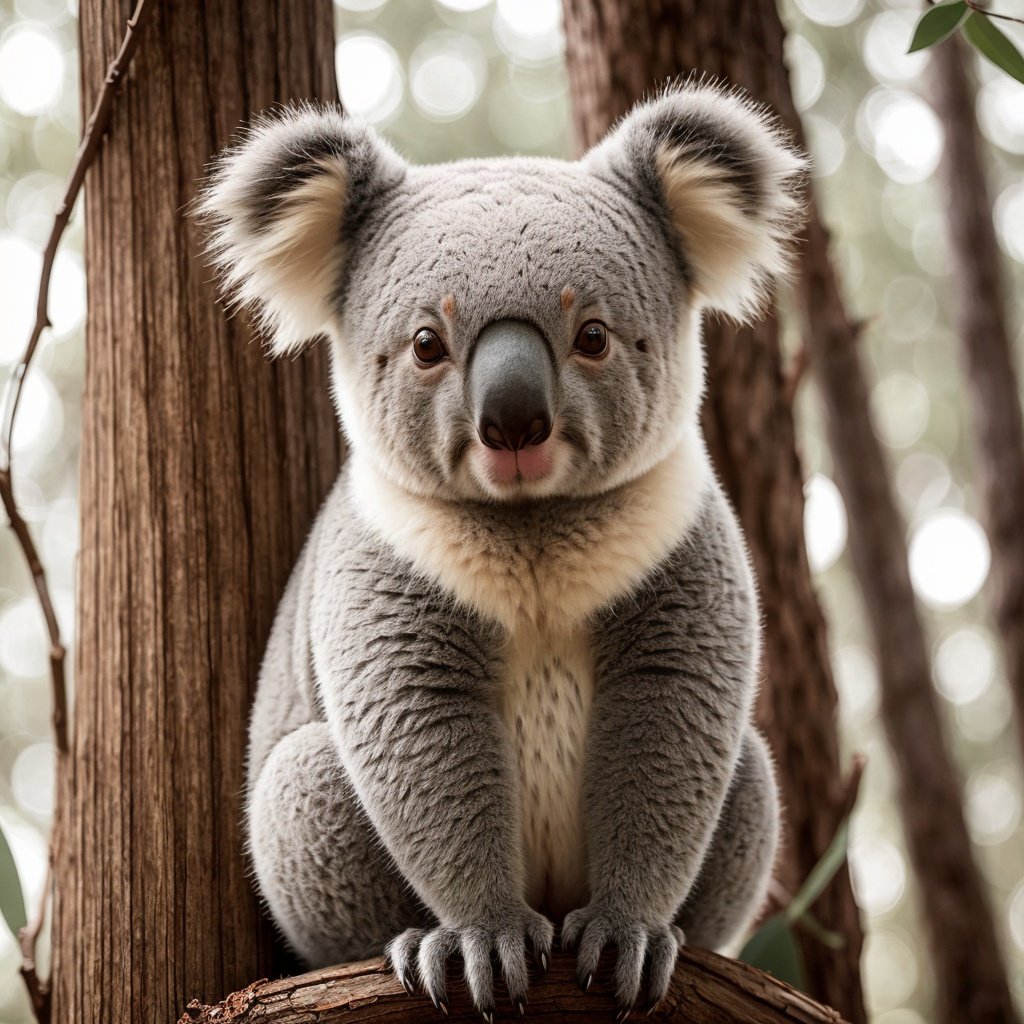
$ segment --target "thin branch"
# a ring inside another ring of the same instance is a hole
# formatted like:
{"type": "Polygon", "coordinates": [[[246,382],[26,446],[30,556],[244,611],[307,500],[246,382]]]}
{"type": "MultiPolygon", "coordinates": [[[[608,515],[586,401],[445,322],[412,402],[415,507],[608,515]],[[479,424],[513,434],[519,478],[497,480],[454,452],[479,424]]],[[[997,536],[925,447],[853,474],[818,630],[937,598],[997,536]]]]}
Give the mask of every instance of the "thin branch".
{"type": "Polygon", "coordinates": [[[1009,21],[1017,24],[1024,25],[1024,19],[1018,17],[992,11],[986,7],[978,0],[965,0],[965,4],[969,9],[986,17],[1009,21]]]}
{"type": "MultiPolygon", "coordinates": [[[[140,26],[151,9],[145,0],[138,0],[117,54],[111,63],[85,127],[43,254],[36,306],[36,316],[23,356],[12,372],[5,389],[0,430],[0,498],[29,569],[48,633],[52,700],[52,720],[57,750],[62,755],[68,753],[67,696],[64,647],[44,568],[28,526],[17,505],[13,483],[13,435],[23,386],[43,332],[50,327],[49,295],[52,272],[56,255],[87,172],[94,160],[110,123],[115,95],[138,46],[140,26]]],[[[49,1021],[50,986],[39,979],[36,968],[35,952],[50,892],[50,869],[36,919],[21,931],[22,973],[38,1021],[43,1024],[49,1021]]]]}
{"type": "Polygon", "coordinates": [[[37,944],[45,919],[52,874],[52,862],[48,861],[47,870],[38,909],[34,919],[19,930],[19,941],[22,959],[20,972],[27,988],[32,1008],[37,1020],[41,1023],[50,1019],[50,986],[39,978],[36,963],[36,952],[37,944]]]}

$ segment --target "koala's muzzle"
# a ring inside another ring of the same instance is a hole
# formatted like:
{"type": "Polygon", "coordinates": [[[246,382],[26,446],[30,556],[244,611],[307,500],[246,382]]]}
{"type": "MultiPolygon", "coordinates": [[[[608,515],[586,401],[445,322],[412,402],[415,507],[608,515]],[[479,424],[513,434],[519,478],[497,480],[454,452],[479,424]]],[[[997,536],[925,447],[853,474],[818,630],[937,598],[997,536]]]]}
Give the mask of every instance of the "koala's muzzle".
{"type": "Polygon", "coordinates": [[[490,323],[480,334],[475,345],[468,370],[467,393],[475,416],[478,433],[483,443],[491,448],[517,451],[532,445],[540,445],[550,434],[554,416],[555,394],[555,373],[551,351],[543,335],[533,326],[522,321],[503,320],[490,323]]]}

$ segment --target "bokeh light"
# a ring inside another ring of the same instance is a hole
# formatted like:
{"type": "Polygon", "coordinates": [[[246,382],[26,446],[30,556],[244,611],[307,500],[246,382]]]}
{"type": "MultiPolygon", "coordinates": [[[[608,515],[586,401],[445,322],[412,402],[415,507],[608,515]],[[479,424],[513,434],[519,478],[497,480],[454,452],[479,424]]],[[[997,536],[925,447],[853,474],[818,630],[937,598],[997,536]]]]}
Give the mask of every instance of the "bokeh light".
{"type": "Polygon", "coordinates": [[[1021,795],[1019,786],[1011,776],[1008,766],[990,766],[984,770],[972,774],[966,787],[965,816],[974,842],[983,845],[993,845],[1003,842],[1011,836],[1020,823],[1021,815],[1021,795]]]}
{"type": "Polygon", "coordinates": [[[51,34],[43,28],[27,23],[15,27],[5,35],[0,46],[0,97],[8,107],[22,115],[35,115],[44,110],[56,100],[61,89],[64,70],[64,56],[51,34]]]}
{"type": "Polygon", "coordinates": [[[865,944],[863,959],[867,969],[866,997],[870,1011],[875,1014],[895,1007],[912,997],[918,982],[918,959],[913,947],[903,933],[889,928],[879,928],[869,932],[865,944]]]}
{"type": "Polygon", "coordinates": [[[403,79],[400,61],[394,48],[377,35],[367,32],[355,32],[340,38],[336,48],[336,64],[339,87],[342,101],[349,112],[377,125],[384,125],[399,110],[403,95],[403,79]]]}
{"type": "Polygon", "coordinates": [[[908,7],[904,9],[888,10],[878,14],[871,19],[863,36],[861,51],[865,66],[880,83],[902,83],[916,78],[927,64],[928,56],[927,52],[907,53],[908,41],[912,38],[914,27],[920,15],[916,8],[908,7]]]}
{"type": "Polygon", "coordinates": [[[1017,261],[1024,263],[1024,183],[1017,182],[1003,190],[996,199],[994,213],[995,221],[1001,243],[1006,252],[1017,261]]]}
{"type": "Polygon", "coordinates": [[[845,507],[838,489],[832,480],[819,473],[813,475],[805,484],[805,503],[804,526],[809,561],[813,572],[822,572],[831,566],[841,554],[845,546],[847,535],[847,520],[845,507]]]}
{"type": "Polygon", "coordinates": [[[564,39],[561,29],[561,8],[558,0],[497,0],[494,33],[496,42],[507,55],[516,60],[531,63],[549,61],[559,56],[564,48],[564,39]]]}
{"type": "Polygon", "coordinates": [[[915,590],[920,598],[933,607],[951,609],[963,605],[977,594],[987,577],[990,561],[990,553],[986,536],[975,519],[957,509],[939,509],[918,523],[911,536],[909,551],[910,573],[915,590]]]}
{"type": "Polygon", "coordinates": [[[955,630],[942,640],[934,659],[934,670],[936,686],[945,698],[955,705],[967,704],[981,696],[991,683],[995,665],[995,655],[990,638],[974,627],[963,627],[955,630]]]}
{"type": "Polygon", "coordinates": [[[927,390],[921,382],[908,374],[896,373],[880,380],[874,387],[871,398],[871,404],[876,428],[885,443],[894,448],[905,448],[913,444],[924,434],[929,419],[930,403],[927,390]]]}
{"type": "Polygon", "coordinates": [[[861,11],[864,5],[864,0],[796,0],[799,10],[811,21],[824,26],[836,27],[847,24],[853,21],[861,11]]]}
{"type": "Polygon", "coordinates": [[[885,914],[894,908],[903,895],[906,879],[906,868],[902,854],[893,843],[885,839],[877,837],[857,840],[851,844],[849,855],[852,881],[859,906],[869,914],[877,916],[885,914]]]}
{"type": "Polygon", "coordinates": [[[410,62],[410,89],[417,108],[428,118],[439,121],[456,119],[462,116],[476,103],[484,88],[487,70],[487,61],[481,46],[471,37],[462,33],[442,32],[429,37],[415,49],[410,62]]]}
{"type": "Polygon", "coordinates": [[[862,106],[859,120],[862,142],[874,155],[880,166],[892,180],[901,184],[910,184],[923,181],[933,173],[940,157],[943,139],[941,125],[929,105],[917,95],[906,91],[880,88],[869,94],[862,106]]]}

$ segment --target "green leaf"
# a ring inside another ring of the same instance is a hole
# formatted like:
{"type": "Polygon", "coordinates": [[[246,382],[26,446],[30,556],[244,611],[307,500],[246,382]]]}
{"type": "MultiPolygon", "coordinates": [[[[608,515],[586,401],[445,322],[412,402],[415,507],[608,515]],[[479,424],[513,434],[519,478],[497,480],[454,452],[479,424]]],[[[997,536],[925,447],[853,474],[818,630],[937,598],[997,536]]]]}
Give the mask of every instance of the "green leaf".
{"type": "Polygon", "coordinates": [[[845,817],[839,826],[826,851],[807,877],[800,890],[794,897],[784,912],[788,922],[792,923],[801,918],[814,903],[834,877],[846,860],[849,829],[849,818],[845,817]]]}
{"type": "Polygon", "coordinates": [[[11,849],[1,829],[0,830],[0,912],[16,938],[19,930],[26,925],[27,921],[23,895],[19,877],[11,849]]]}
{"type": "Polygon", "coordinates": [[[946,1],[928,9],[918,20],[908,52],[912,53],[932,46],[946,38],[956,30],[968,14],[968,9],[964,0],[944,0],[946,1]]]}
{"type": "Polygon", "coordinates": [[[806,983],[802,961],[791,927],[783,915],[779,914],[767,920],[744,946],[739,959],[799,989],[806,989],[806,983]]]}
{"type": "Polygon", "coordinates": [[[986,17],[973,11],[964,23],[963,34],[973,47],[993,64],[1018,81],[1024,84],[1024,58],[1011,40],[986,17]]]}

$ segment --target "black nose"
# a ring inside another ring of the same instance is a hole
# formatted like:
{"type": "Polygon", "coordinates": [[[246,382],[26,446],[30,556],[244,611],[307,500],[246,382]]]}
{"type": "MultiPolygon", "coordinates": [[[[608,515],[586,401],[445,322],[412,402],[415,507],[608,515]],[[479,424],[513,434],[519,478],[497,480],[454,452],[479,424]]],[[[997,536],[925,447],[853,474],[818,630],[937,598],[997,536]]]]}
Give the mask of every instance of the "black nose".
{"type": "Polygon", "coordinates": [[[468,396],[475,412],[478,432],[483,443],[490,448],[516,450],[542,443],[550,436],[553,417],[555,382],[552,356],[543,335],[532,325],[520,321],[502,320],[488,325],[478,337],[469,368],[467,386],[468,396]]]}

